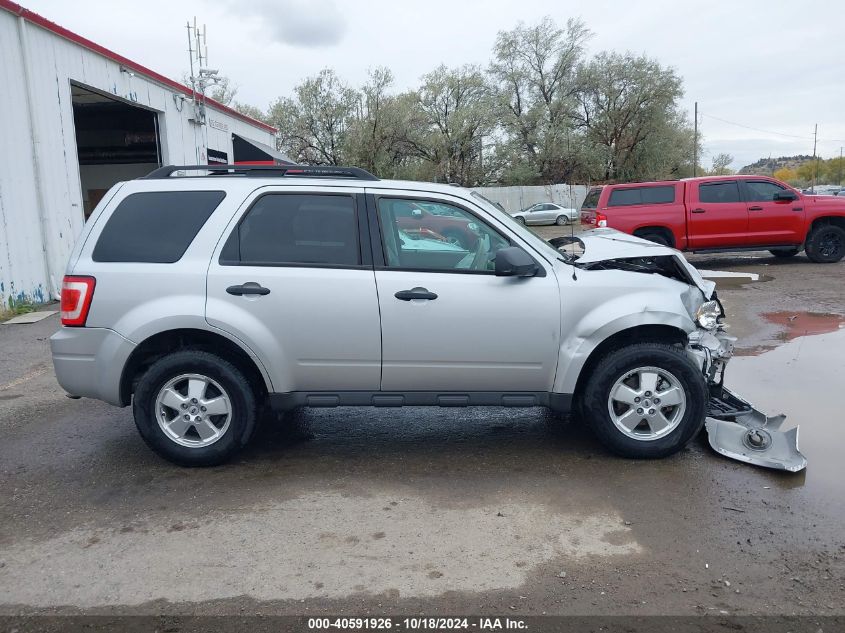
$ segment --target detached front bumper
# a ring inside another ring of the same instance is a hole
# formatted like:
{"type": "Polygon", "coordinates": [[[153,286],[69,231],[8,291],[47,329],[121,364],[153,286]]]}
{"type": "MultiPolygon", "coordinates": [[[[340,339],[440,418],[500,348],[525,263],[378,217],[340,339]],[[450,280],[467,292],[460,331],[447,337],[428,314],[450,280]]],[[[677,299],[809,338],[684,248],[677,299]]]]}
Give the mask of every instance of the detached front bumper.
{"type": "Polygon", "coordinates": [[[707,380],[710,393],[706,426],[710,445],[717,452],[727,457],[755,465],[797,473],[806,467],[807,461],[798,448],[798,426],[782,432],[785,415],[768,416],[740,397],[728,390],[724,385],[726,364],[732,355],[735,338],[720,330],[710,331],[700,329],[690,334],[687,352],[698,364],[707,380]]]}

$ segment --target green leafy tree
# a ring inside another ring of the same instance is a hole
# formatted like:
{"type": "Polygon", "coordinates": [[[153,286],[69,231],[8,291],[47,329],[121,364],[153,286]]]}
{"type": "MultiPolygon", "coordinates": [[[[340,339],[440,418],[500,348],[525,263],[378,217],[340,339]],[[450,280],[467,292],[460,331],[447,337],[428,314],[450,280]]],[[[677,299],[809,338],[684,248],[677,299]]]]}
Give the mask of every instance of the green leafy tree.
{"type": "Polygon", "coordinates": [[[415,105],[416,133],[409,137],[408,146],[417,156],[431,165],[437,180],[471,186],[485,181],[485,170],[482,160],[483,137],[491,132],[493,126],[491,89],[478,66],[466,65],[452,70],[442,65],[422,78],[422,84],[415,94],[415,105]]]}
{"type": "Polygon", "coordinates": [[[321,165],[336,165],[345,163],[344,149],[348,148],[347,135],[354,118],[356,108],[359,101],[359,94],[339,78],[332,69],[324,69],[317,76],[308,78],[294,89],[294,97],[281,97],[271,106],[269,116],[272,124],[279,129],[279,148],[297,162],[321,165]]]}
{"type": "Polygon", "coordinates": [[[580,106],[577,116],[578,126],[584,132],[587,142],[595,147],[592,174],[595,179],[608,180],[630,180],[656,177],[655,165],[661,165],[660,170],[669,169],[669,174],[679,173],[693,156],[691,140],[677,147],[670,157],[656,157],[654,152],[672,149],[672,142],[685,141],[685,128],[689,127],[682,113],[678,112],[677,103],[683,93],[681,80],[671,68],[664,68],[659,63],[644,56],[635,56],[631,54],[601,53],[580,68],[578,98],[580,106]]]}
{"type": "Polygon", "coordinates": [[[495,87],[496,114],[503,134],[500,144],[500,154],[510,166],[505,172],[505,178],[511,181],[540,182],[561,182],[570,178],[583,163],[582,142],[574,126],[574,111],[578,105],[576,95],[579,89],[576,70],[583,57],[585,45],[591,34],[582,21],[570,19],[564,28],[559,28],[551,18],[547,17],[533,25],[520,24],[512,30],[499,32],[493,50],[494,58],[488,71],[495,87]]]}

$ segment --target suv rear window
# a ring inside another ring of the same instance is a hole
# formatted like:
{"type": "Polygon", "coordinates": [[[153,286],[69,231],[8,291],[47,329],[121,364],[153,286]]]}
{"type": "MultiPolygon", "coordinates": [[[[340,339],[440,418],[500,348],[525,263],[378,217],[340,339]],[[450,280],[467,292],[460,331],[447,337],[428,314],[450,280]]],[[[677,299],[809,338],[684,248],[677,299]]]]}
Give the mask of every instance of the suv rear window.
{"type": "Polygon", "coordinates": [[[180,259],[201,228],[226,195],[224,191],[169,191],[165,192],[147,192],[131,194],[119,203],[104,227],[92,254],[93,261],[105,262],[174,263],[180,259]]]}
{"type": "Polygon", "coordinates": [[[589,191],[584,200],[581,206],[581,209],[596,209],[599,199],[601,193],[601,189],[596,188],[589,191]]]}
{"type": "Polygon", "coordinates": [[[352,196],[324,194],[268,194],[259,198],[246,213],[225,244],[220,257],[221,265],[320,265],[355,266],[361,263],[355,206],[352,196]]]}
{"type": "Polygon", "coordinates": [[[666,185],[664,186],[632,187],[621,188],[612,190],[610,196],[608,206],[628,206],[646,204],[667,204],[675,202],[675,185],[666,185]]]}

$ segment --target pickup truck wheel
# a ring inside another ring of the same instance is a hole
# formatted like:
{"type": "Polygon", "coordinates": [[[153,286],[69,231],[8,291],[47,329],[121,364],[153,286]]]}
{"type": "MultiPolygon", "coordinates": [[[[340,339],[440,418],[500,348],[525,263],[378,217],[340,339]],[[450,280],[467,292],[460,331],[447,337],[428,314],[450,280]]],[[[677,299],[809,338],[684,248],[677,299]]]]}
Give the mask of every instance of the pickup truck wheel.
{"type": "Polygon", "coordinates": [[[773,256],[780,258],[789,258],[794,256],[799,253],[799,248],[785,248],[783,249],[773,249],[769,251],[773,256]]]}
{"type": "Polygon", "coordinates": [[[665,246],[671,246],[668,238],[662,233],[655,231],[648,231],[641,233],[637,234],[637,237],[665,246]]]}
{"type": "Polygon", "coordinates": [[[701,429],[705,421],[708,396],[705,381],[698,367],[689,359],[684,350],[667,344],[643,343],[624,347],[608,354],[596,367],[584,391],[584,412],[591,428],[601,442],[616,454],[631,458],[656,458],[673,454],[685,446],[701,429]]]}
{"type": "Polygon", "coordinates": [[[812,231],[807,239],[805,248],[807,256],[812,262],[819,263],[834,263],[840,261],[845,255],[845,230],[838,226],[834,225],[822,225],[812,231]]]}
{"type": "Polygon", "coordinates": [[[569,225],[569,220],[567,216],[563,215],[561,215],[556,218],[555,224],[559,226],[569,225]]]}
{"type": "Polygon", "coordinates": [[[255,427],[258,409],[255,395],[246,378],[233,364],[211,353],[195,350],[185,350],[168,355],[152,364],[140,379],[133,399],[133,412],[136,425],[143,439],[153,451],[171,462],[185,466],[212,466],[226,462],[247,443],[255,427]]]}

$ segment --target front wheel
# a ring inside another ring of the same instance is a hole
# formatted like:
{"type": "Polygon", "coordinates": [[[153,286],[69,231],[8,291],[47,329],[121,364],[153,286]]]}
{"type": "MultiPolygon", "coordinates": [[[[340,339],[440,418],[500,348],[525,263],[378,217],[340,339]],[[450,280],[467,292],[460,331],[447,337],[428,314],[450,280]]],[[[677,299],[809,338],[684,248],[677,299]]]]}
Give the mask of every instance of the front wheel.
{"type": "Polygon", "coordinates": [[[807,256],[812,262],[819,263],[834,263],[839,261],[845,257],[845,230],[837,225],[828,224],[820,226],[814,229],[808,237],[806,243],[805,249],[807,256]]]}
{"type": "Polygon", "coordinates": [[[526,223],[526,222],[524,218],[520,216],[517,216],[516,219],[520,224],[525,225],[526,223]]]}
{"type": "Polygon", "coordinates": [[[257,404],[255,394],[242,372],[228,361],[207,352],[195,350],[185,350],[172,353],[154,362],[140,379],[133,400],[133,412],[136,425],[143,439],[157,454],[174,463],[185,466],[211,466],[226,462],[246,444],[254,430],[257,414],[257,404]]]}
{"type": "Polygon", "coordinates": [[[598,439],[616,454],[631,458],[656,458],[671,455],[685,446],[701,429],[705,421],[708,394],[704,378],[699,369],[689,358],[684,350],[670,345],[655,343],[642,343],[628,346],[611,352],[598,364],[586,383],[583,396],[583,408],[585,416],[598,439]]]}
{"type": "Polygon", "coordinates": [[[567,216],[561,215],[556,218],[555,224],[559,226],[569,225],[569,220],[567,216]]]}

